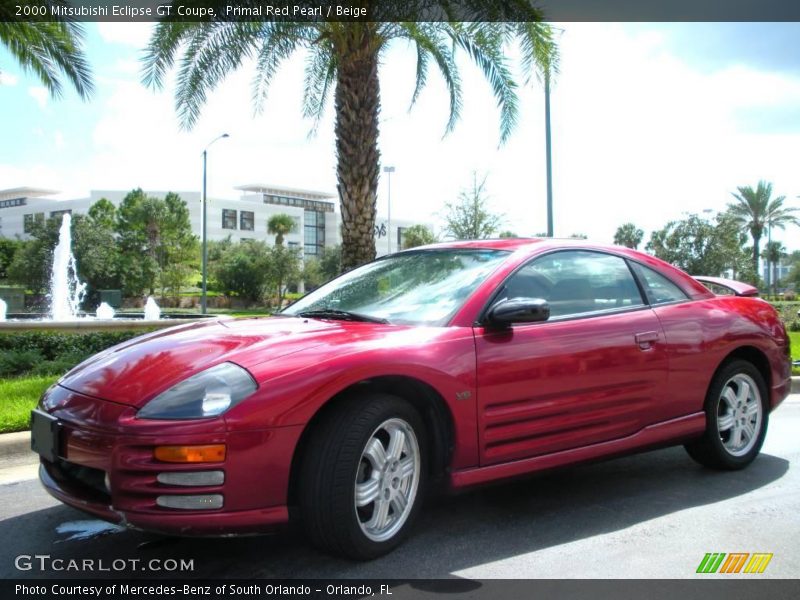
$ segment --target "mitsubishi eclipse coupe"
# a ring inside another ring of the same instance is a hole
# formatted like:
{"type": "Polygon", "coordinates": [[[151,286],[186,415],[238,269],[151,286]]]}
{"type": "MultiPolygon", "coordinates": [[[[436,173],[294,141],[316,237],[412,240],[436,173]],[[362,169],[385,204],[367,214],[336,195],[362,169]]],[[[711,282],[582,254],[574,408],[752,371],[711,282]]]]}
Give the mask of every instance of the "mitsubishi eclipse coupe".
{"type": "MultiPolygon", "coordinates": [[[[789,337],[772,306],[748,294],[717,296],[690,276],[664,262],[634,250],[579,241],[515,239],[446,243],[400,252],[355,269],[312,292],[276,316],[193,323],[139,337],[94,356],[70,371],[45,393],[32,416],[32,448],[41,455],[40,480],[49,493],[65,503],[106,520],[142,529],[180,535],[221,535],[267,531],[297,518],[313,543],[327,551],[359,559],[373,558],[394,549],[407,535],[431,487],[457,489],[592,460],[681,443],[702,466],[739,470],[755,460],[765,438],[769,413],[788,395],[790,384],[789,337]]],[[[749,288],[730,281],[732,290],[749,288]]]]}

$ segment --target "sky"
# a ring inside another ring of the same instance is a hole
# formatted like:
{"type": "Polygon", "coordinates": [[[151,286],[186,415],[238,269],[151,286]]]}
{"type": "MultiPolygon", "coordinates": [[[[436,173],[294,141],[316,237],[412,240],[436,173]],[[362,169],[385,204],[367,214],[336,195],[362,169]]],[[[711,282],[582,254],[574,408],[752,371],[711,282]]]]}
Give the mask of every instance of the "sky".
{"type": "MultiPolygon", "coordinates": [[[[555,236],[582,233],[599,242],[610,242],[618,225],[630,221],[649,233],[689,213],[724,211],[737,187],[771,181],[775,195],[786,195],[788,206],[800,205],[800,23],[655,23],[560,23],[561,70],[551,92],[555,236]]],[[[273,83],[262,114],[254,115],[250,90],[254,70],[248,65],[233,74],[211,95],[195,128],[183,132],[176,117],[172,71],[163,90],[150,90],[141,83],[141,54],[151,32],[150,23],[87,23],[86,52],[95,75],[96,91],[90,102],[82,102],[70,88],[61,99],[51,99],[38,81],[20,68],[3,48],[0,54],[0,188],[32,186],[58,190],[61,198],[87,197],[91,189],[200,190],[203,148],[223,132],[231,137],[215,143],[208,153],[208,190],[211,198],[238,198],[235,186],[257,182],[334,192],[336,188],[332,104],[314,136],[309,136],[312,123],[302,117],[304,53],[300,52],[284,64],[273,83]]],[[[503,228],[524,236],[546,231],[546,191],[543,87],[536,80],[519,91],[520,121],[508,143],[499,146],[499,119],[494,98],[480,71],[463,55],[460,60],[465,106],[455,131],[444,137],[449,105],[444,84],[432,70],[428,85],[414,108],[408,111],[414,84],[415,55],[404,43],[391,46],[382,58],[380,148],[382,164],[396,167],[391,180],[391,216],[429,224],[440,231],[446,204],[472,185],[473,173],[485,177],[490,209],[504,216],[503,228]]],[[[772,233],[790,249],[800,249],[800,229],[772,233]]],[[[386,215],[389,186],[384,174],[378,190],[378,214],[386,215]]],[[[509,61],[518,56],[515,48],[508,48],[509,61]]]]}

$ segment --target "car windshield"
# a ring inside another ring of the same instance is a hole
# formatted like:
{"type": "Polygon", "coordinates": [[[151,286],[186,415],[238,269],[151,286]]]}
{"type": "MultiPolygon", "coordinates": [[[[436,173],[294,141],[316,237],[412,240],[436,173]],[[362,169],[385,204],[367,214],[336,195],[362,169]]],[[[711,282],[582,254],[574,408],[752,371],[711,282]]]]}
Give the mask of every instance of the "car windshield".
{"type": "Polygon", "coordinates": [[[349,314],[352,319],[385,321],[389,323],[438,326],[446,324],[471,293],[508,255],[508,251],[480,249],[454,249],[450,248],[403,252],[362,266],[324,285],[284,310],[282,314],[292,316],[319,316],[323,318],[345,318],[349,314]]]}

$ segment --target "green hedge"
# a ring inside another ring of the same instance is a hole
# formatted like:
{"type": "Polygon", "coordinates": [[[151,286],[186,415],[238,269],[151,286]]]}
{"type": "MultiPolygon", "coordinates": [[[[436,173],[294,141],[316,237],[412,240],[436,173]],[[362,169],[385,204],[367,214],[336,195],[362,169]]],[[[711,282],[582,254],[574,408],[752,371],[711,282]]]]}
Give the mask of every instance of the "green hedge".
{"type": "Polygon", "coordinates": [[[58,374],[65,372],[86,358],[107,348],[123,342],[143,333],[142,331],[124,331],[80,333],[46,332],[33,332],[0,334],[0,377],[11,377],[31,374],[35,375],[58,374]]]}

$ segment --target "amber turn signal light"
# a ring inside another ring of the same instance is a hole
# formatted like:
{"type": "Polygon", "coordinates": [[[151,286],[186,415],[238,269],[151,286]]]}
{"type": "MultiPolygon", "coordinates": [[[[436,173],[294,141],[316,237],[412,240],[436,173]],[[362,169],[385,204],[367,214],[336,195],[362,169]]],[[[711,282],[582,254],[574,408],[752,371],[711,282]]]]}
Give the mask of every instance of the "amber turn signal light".
{"type": "Polygon", "coordinates": [[[163,462],[180,463],[190,463],[221,462],[225,460],[226,452],[226,446],[223,444],[215,445],[175,446],[159,446],[154,449],[154,457],[158,460],[163,462]]]}

